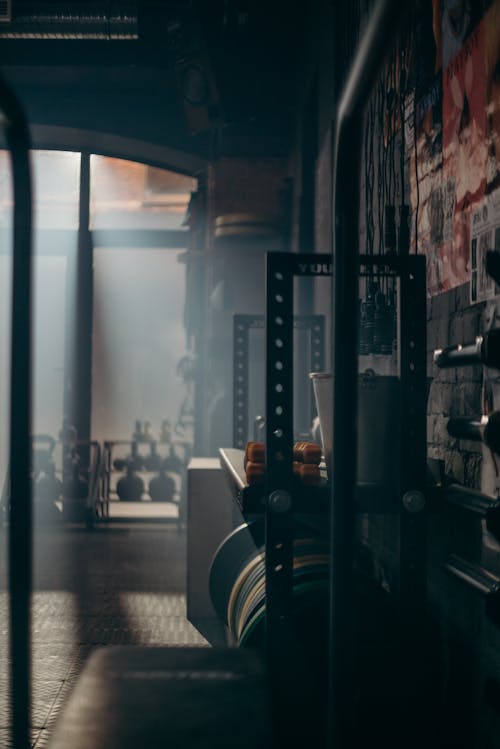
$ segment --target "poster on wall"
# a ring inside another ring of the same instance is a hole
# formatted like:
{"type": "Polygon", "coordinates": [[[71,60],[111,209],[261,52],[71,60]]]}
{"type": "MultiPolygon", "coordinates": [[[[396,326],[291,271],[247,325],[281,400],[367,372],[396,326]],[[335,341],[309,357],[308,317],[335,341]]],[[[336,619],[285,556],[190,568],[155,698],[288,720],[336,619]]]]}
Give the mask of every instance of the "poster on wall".
{"type": "Polygon", "coordinates": [[[446,199],[444,204],[445,220],[440,265],[441,276],[440,283],[441,290],[446,290],[468,281],[470,277],[469,256],[470,213],[471,207],[481,201],[486,191],[486,179],[488,155],[486,104],[486,81],[484,71],[485,49],[485,26],[483,21],[473,30],[449,65],[443,69],[443,182],[446,199]]]}
{"type": "Polygon", "coordinates": [[[492,249],[500,251],[500,189],[499,189],[484,198],[478,205],[471,209],[470,220],[470,261],[471,271],[470,300],[472,304],[490,299],[499,293],[499,288],[486,272],[486,252],[492,249]]]}
{"type": "Polygon", "coordinates": [[[470,31],[471,17],[471,4],[463,0],[441,0],[442,6],[441,31],[442,33],[442,65],[446,69],[460,51],[464,42],[470,31]]]}
{"type": "MultiPolygon", "coordinates": [[[[420,0],[415,35],[411,79],[415,95],[408,95],[405,102],[405,131],[407,170],[412,210],[412,251],[425,253],[427,260],[427,288],[431,296],[471,281],[472,263],[472,242],[471,213],[483,208],[483,198],[500,189],[500,0],[420,0]]],[[[492,289],[475,265],[475,299],[486,298],[492,289]]],[[[485,250],[484,237],[480,248],[476,235],[474,262],[480,262],[485,250]]]]}
{"type": "Polygon", "coordinates": [[[436,38],[437,45],[441,52],[442,67],[446,69],[460,51],[465,41],[483,17],[492,0],[432,0],[433,6],[433,22],[435,38],[440,35],[439,42],[436,38]]]}
{"type": "Polygon", "coordinates": [[[491,249],[500,250],[500,82],[498,73],[500,66],[500,0],[494,0],[483,21],[484,31],[484,63],[485,85],[484,89],[486,120],[485,145],[487,149],[487,158],[485,172],[486,185],[485,189],[486,197],[470,207],[470,260],[471,278],[470,299],[471,303],[485,301],[499,294],[500,289],[485,272],[486,252],[491,249]]]}
{"type": "Polygon", "coordinates": [[[496,0],[484,18],[485,34],[485,85],[487,124],[488,163],[487,168],[487,192],[491,193],[500,187],[500,48],[500,0],[496,0]]]}

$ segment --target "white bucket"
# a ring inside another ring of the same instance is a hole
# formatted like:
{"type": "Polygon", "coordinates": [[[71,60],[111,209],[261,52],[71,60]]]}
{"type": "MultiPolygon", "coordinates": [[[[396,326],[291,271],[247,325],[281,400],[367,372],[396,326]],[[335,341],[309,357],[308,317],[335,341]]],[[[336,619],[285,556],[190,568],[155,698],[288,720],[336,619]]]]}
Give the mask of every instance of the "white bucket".
{"type": "MultiPolygon", "coordinates": [[[[370,370],[358,377],[358,401],[357,482],[363,484],[375,484],[393,486],[399,484],[400,468],[401,426],[400,419],[400,382],[397,377],[377,375],[370,370]]],[[[310,373],[312,379],[320,426],[322,443],[328,476],[332,475],[333,429],[333,380],[331,372],[310,373]]]]}

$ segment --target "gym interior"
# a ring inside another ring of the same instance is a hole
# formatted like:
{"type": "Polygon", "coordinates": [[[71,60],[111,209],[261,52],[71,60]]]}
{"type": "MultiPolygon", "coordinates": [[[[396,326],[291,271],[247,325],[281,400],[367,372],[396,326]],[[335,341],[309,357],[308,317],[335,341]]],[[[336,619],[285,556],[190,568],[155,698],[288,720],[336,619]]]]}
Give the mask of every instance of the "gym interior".
{"type": "Polygon", "coordinates": [[[0,748],[73,749],[283,747],[497,749],[500,744],[500,314],[500,90],[500,0],[313,0],[308,5],[272,0],[4,0],[0,10],[0,748]]]}

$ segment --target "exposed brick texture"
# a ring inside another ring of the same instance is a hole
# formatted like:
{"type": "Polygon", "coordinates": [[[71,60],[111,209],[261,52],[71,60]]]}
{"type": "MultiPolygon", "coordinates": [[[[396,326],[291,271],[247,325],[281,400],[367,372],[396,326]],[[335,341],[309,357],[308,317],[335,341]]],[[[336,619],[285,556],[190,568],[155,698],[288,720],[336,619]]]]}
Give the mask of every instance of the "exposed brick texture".
{"type": "Polygon", "coordinates": [[[471,307],[469,303],[469,285],[465,284],[451,291],[429,298],[427,307],[428,357],[428,376],[430,380],[429,395],[427,407],[427,432],[429,457],[445,460],[445,472],[461,483],[478,488],[480,481],[481,447],[473,442],[452,439],[447,433],[446,424],[450,416],[480,415],[481,411],[482,368],[478,366],[439,370],[433,363],[433,349],[473,341],[481,329],[481,316],[485,307],[479,303],[471,307]]]}

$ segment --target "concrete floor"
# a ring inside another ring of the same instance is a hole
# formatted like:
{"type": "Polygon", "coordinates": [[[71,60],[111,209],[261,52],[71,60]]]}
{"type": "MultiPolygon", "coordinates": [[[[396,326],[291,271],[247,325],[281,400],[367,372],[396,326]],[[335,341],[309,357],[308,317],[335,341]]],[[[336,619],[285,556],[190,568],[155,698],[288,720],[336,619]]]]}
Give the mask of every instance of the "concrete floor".
{"type": "MultiPolygon", "coordinates": [[[[32,745],[38,749],[46,745],[52,729],[89,654],[97,647],[118,644],[148,645],[207,646],[206,641],[186,619],[185,588],[185,534],[166,524],[124,524],[87,531],[73,527],[39,528],[35,530],[33,614],[32,625],[33,669],[32,745]]],[[[8,675],[8,610],[6,556],[6,529],[0,530],[0,749],[11,747],[8,675]]]]}

